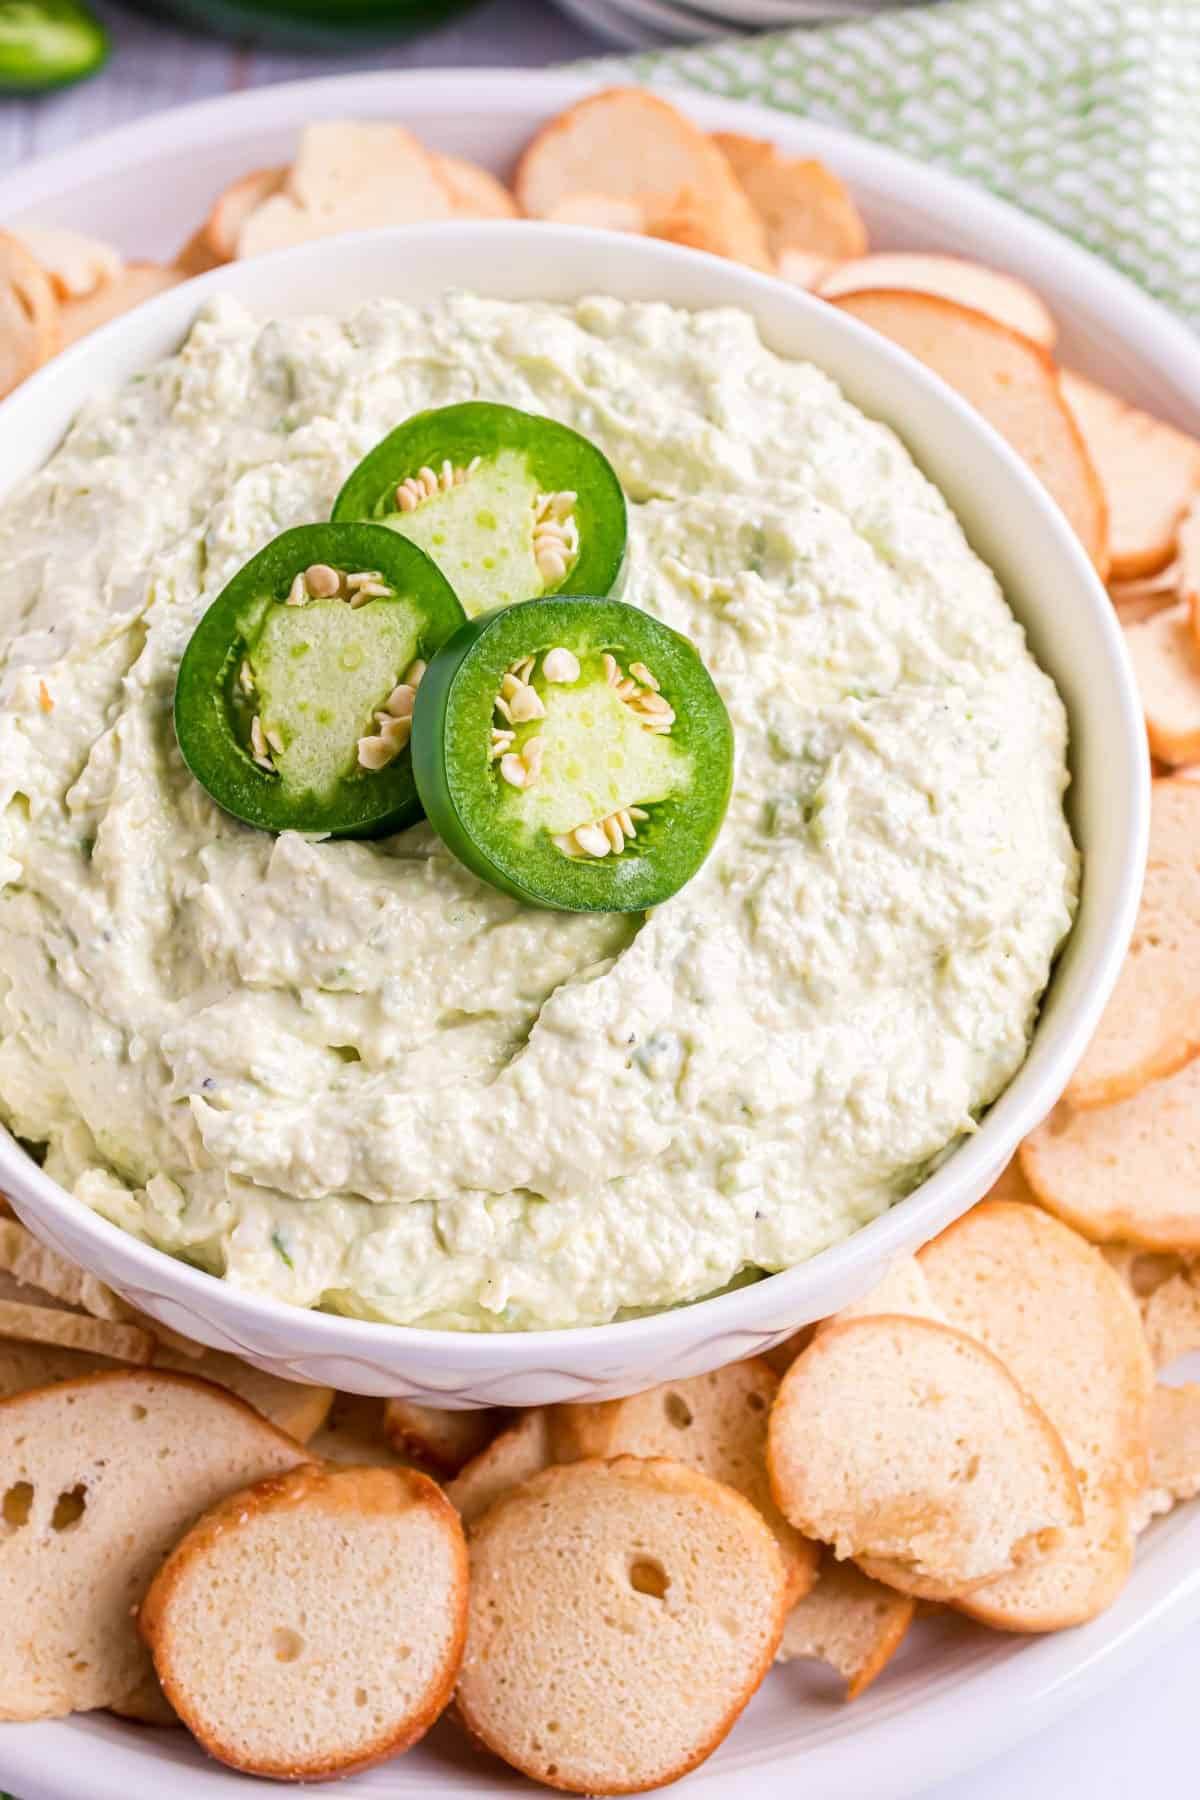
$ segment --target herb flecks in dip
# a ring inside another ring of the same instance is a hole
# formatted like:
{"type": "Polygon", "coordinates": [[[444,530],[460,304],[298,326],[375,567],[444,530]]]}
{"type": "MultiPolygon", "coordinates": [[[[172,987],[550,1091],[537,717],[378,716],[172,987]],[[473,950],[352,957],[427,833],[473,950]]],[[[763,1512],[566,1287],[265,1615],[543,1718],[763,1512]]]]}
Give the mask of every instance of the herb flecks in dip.
{"type": "Polygon", "coordinates": [[[179,355],[88,410],[46,470],[0,512],[0,808],[0,1109],[18,1133],[47,1145],[46,1168],[88,1205],[248,1289],[400,1321],[486,1329],[584,1323],[709,1293],[747,1268],[780,1269],[842,1238],[901,1197],[1010,1079],[1024,1056],[1039,996],[1073,909],[1077,862],[1064,819],[1066,717],[993,579],[897,440],[845,402],[824,375],[765,352],[748,317],[591,300],[572,310],[453,297],[425,311],[378,302],[351,319],[259,325],[228,304],[204,317],[179,355]],[[696,878],[651,915],[539,911],[474,879],[424,825],[373,843],[272,836],[235,823],[190,778],[171,730],[176,668],[201,613],[240,566],[281,530],[325,516],[350,470],[399,419],[478,395],[547,415],[578,429],[609,457],[631,501],[626,599],[692,639],[730,711],[738,753],[732,798],[718,842],[696,878]]]}

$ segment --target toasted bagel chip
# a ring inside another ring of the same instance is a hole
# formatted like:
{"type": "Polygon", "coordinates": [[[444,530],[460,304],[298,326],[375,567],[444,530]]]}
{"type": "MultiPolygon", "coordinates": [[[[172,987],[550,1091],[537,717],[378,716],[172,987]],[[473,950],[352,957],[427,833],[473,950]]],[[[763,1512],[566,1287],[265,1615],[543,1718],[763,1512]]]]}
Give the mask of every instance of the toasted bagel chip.
{"type": "Polygon", "coordinates": [[[819,1660],[836,1670],[847,1681],[847,1699],[853,1701],[867,1691],[902,1643],[917,1611],[914,1599],[869,1578],[851,1562],[840,1562],[826,1551],[813,1588],[790,1610],[776,1661],[819,1660]]]}
{"type": "Polygon", "coordinates": [[[14,234],[48,276],[58,298],[63,301],[84,298],[118,278],[124,265],[120,252],[110,244],[67,228],[42,225],[26,225],[15,229],[14,234]]]}
{"type": "Polygon", "coordinates": [[[984,1197],[984,1201],[1005,1201],[1030,1203],[1035,1199],[1021,1167],[1019,1156],[1014,1154],[984,1197]]]}
{"type": "Polygon", "coordinates": [[[618,87],[588,97],[565,111],[536,134],[518,165],[514,186],[520,210],[532,217],[549,218],[572,196],[602,193],[622,201],[654,197],[659,224],[684,231],[684,224],[669,225],[674,208],[691,216],[690,231],[698,233],[702,222],[710,240],[701,246],[763,270],[771,266],[765,230],[720,150],[671,103],[640,88],[618,87]]]}
{"type": "MultiPolygon", "coordinates": [[[[1175,594],[1171,591],[1145,592],[1130,595],[1125,589],[1133,584],[1124,584],[1117,589],[1109,588],[1121,627],[1127,630],[1153,620],[1165,611],[1174,610],[1178,604],[1175,594]]],[[[1164,770],[1169,766],[1162,764],[1164,770]]]]}
{"type": "Polygon", "coordinates": [[[154,1579],[140,1608],[139,1625],[167,1699],[210,1755],[244,1772],[288,1780],[324,1780],[366,1769],[407,1749],[425,1733],[450,1699],[462,1654],[467,1624],[467,1550],[458,1516],[433,1481],[416,1471],[308,1465],[270,1476],[214,1505],[180,1540],[154,1579]]]}
{"type": "Polygon", "coordinates": [[[1175,1252],[1147,1251],[1121,1241],[1100,1245],[1101,1254],[1126,1285],[1143,1311],[1146,1303],[1173,1275],[1190,1270],[1193,1260],[1175,1252]]]}
{"type": "Polygon", "coordinates": [[[702,208],[694,204],[689,195],[678,205],[659,216],[648,219],[647,234],[661,241],[719,256],[728,255],[718,221],[707,216],[702,208]]]}
{"type": "Polygon", "coordinates": [[[650,218],[670,209],[670,197],[656,197],[649,202],[644,199],[593,193],[570,194],[557,204],[546,216],[548,222],[643,235],[647,234],[650,218]]]}
{"type": "Polygon", "coordinates": [[[1200,442],[1131,406],[1113,394],[1070,371],[1061,372],[1062,392],[1077,422],[1104,489],[1109,510],[1110,572],[1117,579],[1148,575],[1167,565],[1174,555],[1178,527],[1193,497],[1200,491],[1200,442]]]}
{"type": "Polygon", "coordinates": [[[1033,1204],[987,1198],[920,1250],[918,1261],[933,1300],[950,1325],[974,1337],[999,1358],[1055,1425],[1084,1480],[1085,1491],[1110,1482],[1134,1492],[1145,1483],[1153,1377],[1136,1302],[1120,1276],[1088,1240],[1033,1204]]]}
{"type": "Polygon", "coordinates": [[[817,1327],[818,1331],[829,1329],[854,1318],[880,1315],[911,1316],[947,1322],[936,1302],[920,1262],[912,1255],[902,1257],[890,1266],[880,1281],[859,1300],[848,1305],[817,1327]]]}
{"type": "Polygon", "coordinates": [[[761,1359],[751,1359],[615,1401],[555,1406],[550,1415],[550,1439],[555,1462],[618,1457],[663,1458],[697,1469],[742,1494],[757,1509],[776,1538],[784,1563],[789,1605],[809,1590],[816,1575],[819,1548],[795,1530],[780,1513],[771,1492],[766,1465],[767,1420],[779,1387],[779,1377],[761,1359]]]}
{"type": "Polygon", "coordinates": [[[953,1602],[957,1610],[994,1629],[1046,1634],[1096,1617],[1116,1601],[1129,1578],[1133,1566],[1137,1497],[1105,1487],[1087,1496],[1084,1522],[1068,1532],[1067,1539],[1046,1557],[976,1589],[953,1602]]]}
{"type": "Polygon", "coordinates": [[[29,1305],[18,1301],[0,1299],[0,1338],[89,1352],[125,1363],[145,1365],[153,1359],[155,1339],[139,1327],[94,1318],[55,1307],[29,1305]]]}
{"type": "Polygon", "coordinates": [[[142,1724],[160,1727],[177,1727],[182,1723],[167,1699],[152,1667],[130,1692],[110,1704],[108,1710],[117,1716],[142,1724]]]}
{"type": "MultiPolygon", "coordinates": [[[[1173,602],[1182,596],[1185,585],[1185,572],[1182,558],[1176,553],[1170,562],[1149,574],[1123,578],[1111,577],[1108,583],[1110,595],[1117,606],[1146,597],[1158,596],[1165,603],[1173,602]]],[[[1186,519],[1180,528],[1181,534],[1187,523],[1186,519]]]]}
{"type": "Polygon", "coordinates": [[[212,253],[207,237],[206,228],[203,226],[190,236],[174,257],[172,265],[184,278],[191,278],[208,272],[222,264],[222,260],[212,253]]]}
{"type": "Polygon", "coordinates": [[[835,173],[819,160],[785,156],[773,143],[733,133],[715,133],[712,140],[726,158],[736,178],[765,227],[769,251],[776,259],[788,252],[805,252],[833,258],[860,258],[867,249],[867,234],[863,220],[846,186],[835,173]]]}
{"type": "Polygon", "coordinates": [[[1200,1251],[1200,1062],[1192,1061],[1172,1076],[1149,1084],[1127,1101],[1079,1112],[1062,1103],[1020,1147],[1021,1166],[1039,1203],[1094,1242],[1125,1242],[1141,1249],[1200,1251]]]}
{"type": "MultiPolygon", "coordinates": [[[[1149,1354],[1156,1370],[1166,1369],[1183,1357],[1200,1349],[1200,1263],[1195,1259],[1176,1258],[1179,1266],[1140,1300],[1143,1322],[1149,1354]]],[[[1137,1264],[1133,1278],[1137,1281],[1137,1264]]]]}
{"type": "Polygon", "coordinates": [[[290,1381],[259,1369],[235,1355],[206,1349],[197,1359],[160,1343],[154,1352],[154,1366],[191,1374],[211,1382],[238,1397],[276,1427],[304,1445],[324,1426],[334,1399],[333,1389],[290,1381]]]}
{"type": "Polygon", "coordinates": [[[785,250],[777,258],[775,272],[779,279],[811,292],[818,292],[823,280],[840,266],[836,260],[811,252],[796,250],[785,250]]]}
{"type": "Polygon", "coordinates": [[[1123,625],[1133,624],[1179,602],[1183,583],[1183,567],[1178,556],[1153,574],[1108,582],[1108,591],[1123,625]]]}
{"type": "MultiPolygon", "coordinates": [[[[0,1223],[0,1269],[12,1275],[22,1286],[37,1290],[69,1307],[78,1307],[95,1317],[127,1322],[129,1310],[113,1290],[45,1245],[15,1219],[2,1219],[0,1223]]],[[[30,1303],[36,1303],[36,1294],[29,1294],[30,1303]]]]}
{"type": "Polygon", "coordinates": [[[1139,623],[1124,623],[1125,641],[1137,680],[1151,749],[1155,756],[1171,767],[1200,760],[1200,643],[1193,629],[1192,609],[1186,602],[1156,610],[1152,616],[1139,623]]]}
{"type": "Polygon", "coordinates": [[[60,347],[62,340],[60,307],[50,278],[17,237],[0,231],[0,399],[6,395],[48,360],[60,347]]]}
{"type": "Polygon", "coordinates": [[[836,265],[817,285],[817,292],[830,299],[866,290],[911,290],[937,295],[984,314],[1049,351],[1057,339],[1054,318],[1039,296],[1025,283],[998,270],[955,256],[885,251],[836,265]]]}
{"type": "Polygon", "coordinates": [[[938,1600],[956,1597],[1059,1546],[1066,1529],[1083,1519],[1078,1481],[1059,1433],[998,1359],[971,1337],[938,1323],[908,1316],[873,1315],[824,1329],[785,1376],[769,1421],[768,1466],[775,1499],[797,1529],[832,1546],[839,1558],[853,1557],[866,1573],[907,1593],[938,1600]]]}
{"type": "Polygon", "coordinates": [[[997,1356],[1058,1429],[1079,1477],[1085,1518],[1043,1562],[981,1589],[962,1600],[963,1609],[993,1624],[1043,1631],[1085,1622],[1109,1604],[1131,1564],[1132,1529],[1122,1544],[1118,1522],[1146,1483],[1153,1375],[1137,1307],[1125,1284],[1093,1246],[1033,1204],[991,1200],[978,1205],[920,1252],[920,1264],[934,1300],[953,1326],[973,1336],[997,1356]],[[1055,1562],[1064,1570],[1060,1590],[1050,1577],[1055,1562]]]}
{"type": "Polygon", "coordinates": [[[475,1738],[518,1770],[557,1788],[594,1795],[632,1793],[677,1779],[701,1763],[720,1744],[760,1684],[778,1648],[786,1614],[784,1577],[775,1541],[754,1509],[737,1493],[691,1468],[624,1457],[608,1463],[582,1462],[548,1469],[497,1501],[472,1530],[470,1626],[457,1696],[458,1715],[475,1738]]]}
{"type": "Polygon", "coordinates": [[[71,301],[62,308],[62,333],[64,343],[70,344],[185,280],[181,270],[145,263],[130,262],[115,280],[96,290],[87,298],[71,301]]]}
{"type": "MultiPolygon", "coordinates": [[[[1179,779],[1158,779],[1152,783],[1148,860],[1140,907],[1128,956],[1094,1037],[1066,1088],[1065,1101],[1073,1109],[1108,1107],[1135,1096],[1145,1085],[1173,1074],[1200,1052],[1200,785],[1179,779]]],[[[1033,1186],[1038,1186],[1023,1153],[1022,1166],[1033,1186]]]]}
{"type": "Polygon", "coordinates": [[[1138,1530],[1144,1529],[1152,1518],[1168,1513],[1174,1505],[1200,1495],[1200,1382],[1176,1386],[1158,1385],[1154,1391],[1148,1481],[1138,1505],[1135,1523],[1138,1530]]]}
{"type": "Polygon", "coordinates": [[[383,1420],[384,1435],[397,1453],[443,1476],[454,1476],[494,1438],[509,1418],[504,1411],[495,1408],[454,1411],[438,1409],[412,1402],[390,1399],[384,1403],[383,1420]]]}
{"type": "Polygon", "coordinates": [[[396,1468],[412,1466],[412,1458],[399,1454],[388,1441],[383,1426],[384,1400],[374,1397],[336,1393],[326,1421],[308,1442],[308,1452],[314,1459],[365,1466],[396,1468]]]}
{"type": "Polygon", "coordinates": [[[248,220],[266,200],[279,193],[283,187],[288,174],[286,165],[253,170],[230,184],[216,200],[201,231],[204,245],[215,266],[231,262],[237,257],[241,231],[248,220]]]}
{"type": "Polygon", "coordinates": [[[406,128],[383,123],[326,122],[309,125],[303,132],[296,160],[286,174],[282,190],[267,196],[243,218],[238,228],[236,254],[240,258],[355,230],[452,218],[455,208],[453,196],[430,154],[406,128]]]}
{"type": "Polygon", "coordinates": [[[819,1324],[810,1324],[803,1327],[761,1353],[761,1358],[774,1373],[780,1377],[784,1375],[798,1356],[811,1341],[819,1328],[819,1324]]]}
{"type": "Polygon", "coordinates": [[[928,366],[980,412],[1028,464],[1059,505],[1101,575],[1108,571],[1107,508],[1103,489],[1074,418],[1062,396],[1054,363],[1041,347],[993,319],[939,295],[900,290],[876,290],[847,294],[831,302],[891,339],[928,366]]]}
{"type": "Polygon", "coordinates": [[[47,1387],[93,1373],[115,1370],[125,1366],[114,1359],[52,1345],[5,1341],[0,1343],[0,1399],[37,1388],[47,1387]]]}
{"type": "MultiPolygon", "coordinates": [[[[151,1366],[193,1374],[239,1397],[269,1422],[300,1442],[306,1442],[323,1423],[332,1401],[331,1390],[290,1382],[259,1370],[235,1356],[209,1351],[196,1360],[160,1343],[154,1346],[151,1366]]],[[[51,1344],[8,1341],[0,1343],[0,1397],[116,1369],[129,1359],[51,1344]]]]}
{"type": "Polygon", "coordinates": [[[437,151],[429,151],[435,170],[449,192],[455,215],[466,218],[511,218],[519,215],[516,203],[510,191],[487,169],[465,158],[437,151]]]}
{"type": "Polygon", "coordinates": [[[1179,527],[1177,538],[1178,593],[1182,602],[1188,606],[1191,629],[1195,643],[1200,648],[1200,497],[1193,500],[1179,527]]]}
{"type": "Polygon", "coordinates": [[[464,1466],[446,1486],[446,1493],[467,1526],[473,1525],[503,1495],[552,1464],[547,1408],[532,1408],[519,1413],[515,1420],[464,1466]]]}
{"type": "Polygon", "coordinates": [[[208,1505],[250,1479],[289,1468],[304,1458],[304,1450],[238,1400],[205,1382],[158,1370],[139,1369],[92,1375],[0,1401],[0,1493],[6,1530],[0,1560],[0,1618],[37,1620],[37,1631],[0,1633],[0,1718],[31,1719],[123,1703],[150,1673],[149,1656],[137,1638],[133,1614],[168,1549],[208,1505]]]}

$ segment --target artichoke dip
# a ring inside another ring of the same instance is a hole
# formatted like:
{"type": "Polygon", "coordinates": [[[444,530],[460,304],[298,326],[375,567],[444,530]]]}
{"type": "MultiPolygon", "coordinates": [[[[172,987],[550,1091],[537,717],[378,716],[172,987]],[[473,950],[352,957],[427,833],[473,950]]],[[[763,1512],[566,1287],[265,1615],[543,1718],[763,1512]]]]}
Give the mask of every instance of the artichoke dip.
{"type": "Polygon", "coordinates": [[[747,316],[593,299],[567,309],[454,296],[424,311],[382,300],[351,317],[261,324],[227,301],[206,310],[179,354],[88,407],[48,466],[0,511],[0,1115],[82,1204],[246,1290],[388,1321],[478,1330],[584,1325],[709,1294],[744,1274],[788,1267],[845,1237],[908,1192],[1015,1074],[1076,899],[1077,858],[1065,820],[1066,714],[992,576],[896,437],[849,405],[822,372],[768,353],[747,316]],[[171,725],[177,668],[196,621],[238,568],[283,529],[327,517],[345,477],[377,440],[417,410],[480,397],[568,423],[609,457],[630,502],[625,599],[691,639],[724,699],[737,739],[732,799],[717,843],[695,879],[650,914],[545,912],[478,882],[424,824],[368,843],[254,830],[222,812],[186,770],[171,725]]]}

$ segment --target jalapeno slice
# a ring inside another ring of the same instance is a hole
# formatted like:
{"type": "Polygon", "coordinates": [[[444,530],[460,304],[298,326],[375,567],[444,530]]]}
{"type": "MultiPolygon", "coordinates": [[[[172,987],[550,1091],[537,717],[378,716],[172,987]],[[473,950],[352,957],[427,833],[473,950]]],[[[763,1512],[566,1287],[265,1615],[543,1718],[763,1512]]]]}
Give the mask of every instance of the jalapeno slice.
{"type": "Polygon", "coordinates": [[[367,837],[398,829],[421,816],[409,751],[415,696],[429,658],[464,621],[463,610],[444,576],[416,546],[376,525],[327,525],[290,529],[265,547],[234,576],[201,619],[182,657],[175,695],[175,728],[181,752],[191,772],[222,808],[250,825],[274,832],[292,829],[341,837],[367,837]]]}
{"type": "Polygon", "coordinates": [[[0,92],[31,93],[63,86],[92,74],[105,62],[110,48],[106,30],[88,9],[72,0],[0,0],[0,92]]]}
{"type": "Polygon", "coordinates": [[[443,569],[469,616],[547,593],[607,595],[619,580],[627,536],[626,502],[618,478],[603,454],[582,435],[552,420],[495,403],[471,402],[416,414],[382,440],[349,477],[335,504],[332,519],[377,521],[417,543],[443,569]]]}
{"type": "Polygon", "coordinates": [[[656,905],[678,891],[698,870],[715,840],[729,801],[734,739],[725,705],[692,644],[634,606],[612,600],[547,598],[512,606],[466,624],[450,638],[429,665],[415,704],[412,757],[417,786],[430,821],[456,856],[483,879],[520,900],[564,911],[638,911],[656,905]]]}

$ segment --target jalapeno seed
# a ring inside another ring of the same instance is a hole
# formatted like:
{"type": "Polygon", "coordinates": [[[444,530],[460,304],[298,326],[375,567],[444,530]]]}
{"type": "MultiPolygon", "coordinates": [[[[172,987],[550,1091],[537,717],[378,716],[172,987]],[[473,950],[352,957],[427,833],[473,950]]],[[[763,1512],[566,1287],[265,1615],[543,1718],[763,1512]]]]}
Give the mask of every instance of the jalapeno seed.
{"type": "Polygon", "coordinates": [[[217,802],[244,822],[272,831],[294,829],[343,836],[368,836],[412,822],[421,812],[408,753],[416,696],[430,656],[465,618],[445,578],[416,546],[376,525],[321,525],[286,532],[254,557],[227,585],[199,623],[181,661],[174,716],[179,745],[189,769],[217,802]]]}
{"type": "Polygon", "coordinates": [[[667,898],[695,874],[715,839],[728,801],[732,771],[732,731],[723,703],[693,646],[646,613],[612,600],[549,597],[505,608],[461,627],[432,660],[415,702],[412,747],[414,775],[431,822],[457,857],[484,879],[525,901],[566,910],[642,910],[667,898]]]}
{"type": "Polygon", "coordinates": [[[617,584],[624,557],[627,528],[625,500],[617,476],[601,452],[581,435],[552,420],[488,402],[471,402],[418,414],[387,436],[350,475],[334,506],[334,521],[361,519],[381,523],[418,544],[447,575],[469,615],[548,593],[607,593],[617,584]]]}

